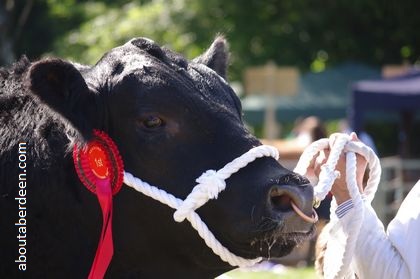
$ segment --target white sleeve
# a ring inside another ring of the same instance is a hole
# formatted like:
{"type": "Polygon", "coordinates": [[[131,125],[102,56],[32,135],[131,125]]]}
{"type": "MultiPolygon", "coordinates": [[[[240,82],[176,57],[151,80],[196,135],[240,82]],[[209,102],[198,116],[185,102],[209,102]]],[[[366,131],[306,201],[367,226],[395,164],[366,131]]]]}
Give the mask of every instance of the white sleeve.
{"type": "MultiPolygon", "coordinates": [[[[370,205],[366,203],[363,225],[359,234],[354,256],[353,260],[355,272],[359,278],[377,279],[409,279],[420,278],[420,265],[419,261],[420,255],[420,180],[413,188],[402,204],[396,216],[389,225],[386,234],[383,225],[370,205]]],[[[351,209],[350,211],[340,221],[351,218],[351,209]]]]}

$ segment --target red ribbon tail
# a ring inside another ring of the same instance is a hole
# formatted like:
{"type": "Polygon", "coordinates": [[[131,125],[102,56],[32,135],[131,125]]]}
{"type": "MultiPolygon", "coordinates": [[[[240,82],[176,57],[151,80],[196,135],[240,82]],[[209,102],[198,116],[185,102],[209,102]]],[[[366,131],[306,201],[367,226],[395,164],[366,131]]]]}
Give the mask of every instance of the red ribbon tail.
{"type": "Polygon", "coordinates": [[[114,252],[113,248],[112,229],[112,192],[111,187],[109,181],[101,181],[96,188],[96,193],[102,210],[103,222],[102,230],[100,239],[96,253],[94,261],[91,268],[90,273],[88,277],[90,279],[102,279],[104,276],[111,261],[114,252]]]}

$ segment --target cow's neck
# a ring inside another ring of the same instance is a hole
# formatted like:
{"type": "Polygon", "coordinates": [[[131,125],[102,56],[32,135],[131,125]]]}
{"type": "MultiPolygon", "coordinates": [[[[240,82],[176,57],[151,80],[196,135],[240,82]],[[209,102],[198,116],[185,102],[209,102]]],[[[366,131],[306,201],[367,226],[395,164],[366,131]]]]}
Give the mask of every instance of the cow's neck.
{"type": "Polygon", "coordinates": [[[112,261],[110,271],[117,276],[115,266],[126,267],[130,270],[136,270],[142,278],[213,278],[233,268],[223,261],[209,249],[188,222],[176,223],[173,219],[173,209],[135,191],[124,185],[121,190],[114,198],[114,244],[116,252],[112,261]]]}
{"type": "Polygon", "coordinates": [[[211,269],[200,266],[179,256],[169,255],[168,256],[160,255],[160,257],[153,257],[153,255],[148,255],[155,260],[153,263],[139,262],[137,266],[131,266],[124,270],[118,270],[125,265],[123,264],[111,265],[108,274],[111,278],[116,278],[121,277],[121,274],[133,276],[136,278],[148,278],[152,279],[157,278],[183,278],[187,279],[204,278],[214,278],[228,271],[233,268],[215,268],[211,269]]]}

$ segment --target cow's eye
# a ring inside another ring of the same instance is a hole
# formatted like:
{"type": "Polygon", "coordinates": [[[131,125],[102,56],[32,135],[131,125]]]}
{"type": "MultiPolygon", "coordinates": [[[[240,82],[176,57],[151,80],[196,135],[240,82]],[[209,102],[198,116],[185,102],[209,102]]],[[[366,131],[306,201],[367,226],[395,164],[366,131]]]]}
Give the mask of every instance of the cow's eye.
{"type": "Polygon", "coordinates": [[[164,124],[162,119],[156,116],[149,116],[145,119],[144,119],[142,123],[143,123],[144,127],[149,128],[147,129],[152,129],[160,127],[164,124]]]}

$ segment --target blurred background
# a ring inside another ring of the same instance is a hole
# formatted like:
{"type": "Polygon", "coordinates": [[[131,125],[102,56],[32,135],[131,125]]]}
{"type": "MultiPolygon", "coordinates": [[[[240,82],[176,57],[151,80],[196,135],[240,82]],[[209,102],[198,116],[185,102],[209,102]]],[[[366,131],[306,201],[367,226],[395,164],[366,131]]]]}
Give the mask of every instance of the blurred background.
{"type": "MultiPolygon", "coordinates": [[[[254,134],[280,149],[282,163],[292,169],[303,149],[311,142],[334,132],[358,132],[360,138],[374,149],[380,157],[383,168],[382,183],[374,201],[375,207],[381,219],[387,224],[395,214],[403,198],[420,176],[420,67],[420,33],[419,1],[343,0],[308,1],[296,0],[176,0],[172,1],[154,0],[131,1],[127,0],[79,1],[75,0],[2,0],[0,6],[0,66],[6,66],[25,54],[32,60],[47,56],[57,56],[82,63],[93,64],[108,50],[124,43],[133,37],[144,36],[181,53],[191,59],[203,52],[218,33],[225,35],[229,42],[231,55],[228,80],[242,100],[245,121],[254,134]]],[[[224,275],[225,278],[316,278],[313,271],[313,243],[305,243],[285,260],[260,267],[268,271],[237,271],[224,275]],[[293,266],[310,266],[303,269],[285,268],[277,263],[293,266]]]]}

